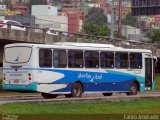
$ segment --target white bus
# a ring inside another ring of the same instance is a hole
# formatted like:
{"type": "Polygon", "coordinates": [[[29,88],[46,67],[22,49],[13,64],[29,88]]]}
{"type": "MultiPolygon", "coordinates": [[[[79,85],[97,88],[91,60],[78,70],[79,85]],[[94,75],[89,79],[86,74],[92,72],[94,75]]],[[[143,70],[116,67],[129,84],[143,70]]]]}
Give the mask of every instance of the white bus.
{"type": "Polygon", "coordinates": [[[83,93],[93,93],[97,92],[101,93],[105,96],[109,96],[116,92],[121,93],[125,93],[128,95],[136,95],[138,91],[142,92],[148,90],[154,90],[154,58],[152,54],[151,50],[139,49],[127,49],[106,44],[84,43],[58,42],[60,43],[48,44],[39,44],[19,43],[6,45],[4,48],[3,75],[3,79],[2,86],[4,90],[17,91],[36,91],[41,93],[44,98],[56,98],[58,95],[63,94],[67,97],[81,97],[83,93]]]}

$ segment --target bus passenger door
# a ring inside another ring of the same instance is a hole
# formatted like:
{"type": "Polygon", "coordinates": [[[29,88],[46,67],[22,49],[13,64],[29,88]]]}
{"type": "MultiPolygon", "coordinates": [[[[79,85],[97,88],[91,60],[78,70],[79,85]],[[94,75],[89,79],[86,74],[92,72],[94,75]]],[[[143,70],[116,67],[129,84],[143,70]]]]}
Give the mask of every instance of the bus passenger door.
{"type": "Polygon", "coordinates": [[[152,83],[153,75],[152,62],[152,58],[145,58],[145,89],[148,90],[152,90],[152,83]]]}

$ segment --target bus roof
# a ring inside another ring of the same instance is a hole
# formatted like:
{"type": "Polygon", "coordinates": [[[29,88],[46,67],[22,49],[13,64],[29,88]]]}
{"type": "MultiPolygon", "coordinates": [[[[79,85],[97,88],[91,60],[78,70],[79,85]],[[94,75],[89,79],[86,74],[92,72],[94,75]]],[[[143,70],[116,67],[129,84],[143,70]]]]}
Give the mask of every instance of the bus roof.
{"type": "Polygon", "coordinates": [[[58,43],[48,44],[39,44],[23,43],[17,43],[5,45],[5,47],[18,46],[34,46],[38,48],[49,48],[64,49],[70,49],[85,50],[95,50],[99,51],[101,50],[104,51],[102,50],[106,51],[104,50],[111,51],[118,51],[127,52],[125,51],[132,52],[143,52],[152,53],[152,51],[147,49],[133,49],[118,47],[113,46],[115,45],[105,44],[89,43],[81,43],[65,42],[56,42],[58,43]]]}
{"type": "Polygon", "coordinates": [[[101,48],[112,48],[116,46],[109,44],[104,44],[90,43],[82,43],[68,42],[56,42],[58,43],[53,43],[53,45],[59,45],[64,46],[68,46],[81,47],[88,47],[101,48]]]}

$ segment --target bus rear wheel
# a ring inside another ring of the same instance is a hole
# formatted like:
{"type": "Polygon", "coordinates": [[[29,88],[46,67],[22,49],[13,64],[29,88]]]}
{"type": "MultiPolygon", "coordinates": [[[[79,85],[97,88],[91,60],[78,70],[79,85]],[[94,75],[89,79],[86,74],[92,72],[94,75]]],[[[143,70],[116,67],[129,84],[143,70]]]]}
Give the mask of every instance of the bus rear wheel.
{"type": "Polygon", "coordinates": [[[71,96],[74,97],[81,97],[82,95],[83,89],[81,84],[77,82],[75,84],[74,82],[71,92],[71,96]]]}
{"type": "Polygon", "coordinates": [[[55,98],[59,95],[55,94],[43,93],[40,94],[44,97],[42,98],[48,99],[55,98]]]}
{"type": "Polygon", "coordinates": [[[137,84],[133,82],[131,85],[130,90],[130,92],[125,93],[128,95],[136,95],[138,92],[138,85],[137,84]]]}
{"type": "Polygon", "coordinates": [[[103,93],[104,96],[110,96],[114,93],[103,93]]]}

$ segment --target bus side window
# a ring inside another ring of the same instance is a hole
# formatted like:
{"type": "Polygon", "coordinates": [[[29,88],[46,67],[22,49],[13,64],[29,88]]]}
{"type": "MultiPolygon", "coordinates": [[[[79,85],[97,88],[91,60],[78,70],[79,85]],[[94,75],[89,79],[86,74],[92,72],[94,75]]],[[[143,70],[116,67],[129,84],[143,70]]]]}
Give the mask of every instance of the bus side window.
{"type": "Polygon", "coordinates": [[[53,53],[53,66],[56,68],[66,68],[67,66],[66,52],[66,50],[54,50],[53,53]]]}
{"type": "Polygon", "coordinates": [[[128,53],[116,53],[115,56],[115,67],[118,68],[123,69],[124,67],[124,69],[129,67],[128,60],[128,53]]]}
{"type": "Polygon", "coordinates": [[[133,69],[141,69],[142,67],[142,54],[140,53],[130,53],[130,68],[133,69]]]}
{"type": "Polygon", "coordinates": [[[42,67],[52,67],[52,50],[50,49],[40,49],[39,52],[39,66],[42,67]]]}
{"type": "Polygon", "coordinates": [[[85,51],[85,67],[88,68],[99,68],[99,52],[95,51],[85,51]]]}
{"type": "Polygon", "coordinates": [[[69,50],[68,53],[68,67],[73,68],[82,68],[83,66],[83,51],[69,50]]]}
{"type": "Polygon", "coordinates": [[[101,62],[99,63],[101,63],[101,67],[104,68],[114,68],[114,53],[112,52],[101,52],[100,54],[100,58],[101,62]]]}

